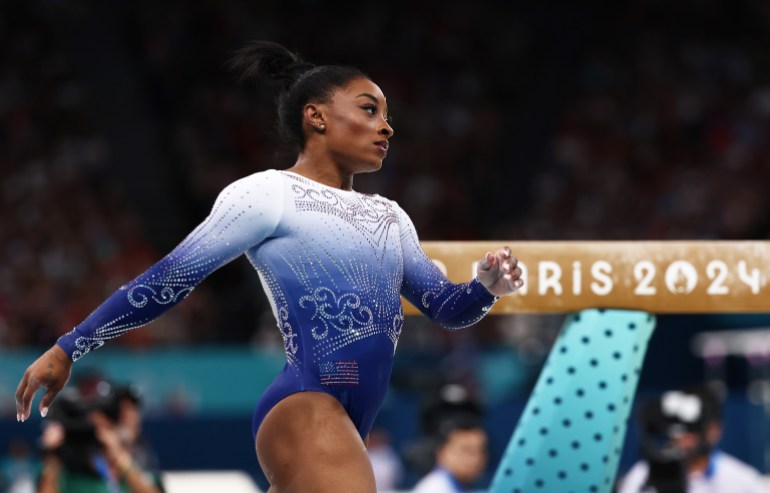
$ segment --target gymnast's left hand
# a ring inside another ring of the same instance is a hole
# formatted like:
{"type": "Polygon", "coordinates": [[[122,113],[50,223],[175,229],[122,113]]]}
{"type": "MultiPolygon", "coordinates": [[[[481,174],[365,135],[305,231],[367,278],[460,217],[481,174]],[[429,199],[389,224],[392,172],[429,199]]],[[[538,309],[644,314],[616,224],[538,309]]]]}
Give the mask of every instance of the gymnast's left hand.
{"type": "Polygon", "coordinates": [[[511,294],[523,286],[524,282],[521,278],[522,272],[516,257],[512,256],[511,250],[506,246],[493,253],[488,251],[483,260],[479,262],[477,269],[477,277],[484,287],[494,296],[502,296],[511,294]]]}

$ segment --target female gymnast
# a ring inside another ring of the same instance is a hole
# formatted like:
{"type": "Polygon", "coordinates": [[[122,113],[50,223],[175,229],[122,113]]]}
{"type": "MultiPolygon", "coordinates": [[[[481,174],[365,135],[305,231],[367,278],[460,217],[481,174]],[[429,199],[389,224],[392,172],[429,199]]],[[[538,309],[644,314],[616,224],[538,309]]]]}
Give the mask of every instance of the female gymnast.
{"type": "Polygon", "coordinates": [[[452,284],[422,252],[412,222],[397,203],[379,196],[353,192],[354,175],[380,169],[394,132],[389,122],[386,100],[380,88],[361,71],[345,66],[308,64],[279,44],[259,41],[240,49],[230,63],[246,79],[278,81],[278,132],[299,152],[293,167],[256,173],[231,183],[219,195],[209,216],[168,255],[117,291],[27,369],[16,391],[17,420],[24,421],[30,416],[32,399],[39,388],[47,388],[38,407],[43,416],[70,376],[71,364],[109,339],[148,323],[182,300],[210,273],[245,253],[260,276],[283,339],[287,364],[259,400],[252,420],[257,457],[271,485],[270,493],[346,492],[375,493],[375,482],[364,443],[384,398],[392,368],[392,360],[404,319],[400,299],[401,294],[437,324],[453,329],[469,326],[481,319],[500,296],[510,294],[522,286],[521,271],[507,247],[485,254],[471,282],[452,284]]]}

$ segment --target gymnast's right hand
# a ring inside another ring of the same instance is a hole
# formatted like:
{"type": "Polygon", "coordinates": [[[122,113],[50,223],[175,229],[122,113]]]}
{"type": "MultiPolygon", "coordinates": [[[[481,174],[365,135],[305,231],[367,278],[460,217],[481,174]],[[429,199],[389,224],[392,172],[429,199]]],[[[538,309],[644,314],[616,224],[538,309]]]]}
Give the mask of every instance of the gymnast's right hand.
{"type": "Polygon", "coordinates": [[[39,409],[44,418],[50,405],[69,379],[71,371],[72,361],[58,345],[54,345],[28,367],[18,387],[15,395],[16,399],[17,421],[25,421],[30,416],[32,400],[41,386],[47,389],[40,402],[39,409]]]}

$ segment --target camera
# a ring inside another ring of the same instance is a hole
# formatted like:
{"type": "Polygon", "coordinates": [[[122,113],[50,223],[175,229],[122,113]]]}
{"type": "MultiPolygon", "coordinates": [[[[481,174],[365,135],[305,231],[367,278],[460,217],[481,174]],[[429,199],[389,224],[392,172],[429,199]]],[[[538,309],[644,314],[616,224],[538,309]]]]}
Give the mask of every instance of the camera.
{"type": "Polygon", "coordinates": [[[102,446],[96,436],[94,424],[91,419],[91,412],[99,412],[103,414],[113,423],[117,423],[120,415],[120,407],[121,393],[119,389],[104,381],[95,396],[87,398],[75,389],[66,389],[61,392],[50,408],[49,420],[60,423],[64,431],[64,439],[62,444],[54,450],[48,450],[44,452],[56,454],[68,470],[79,472],[94,474],[92,463],[93,456],[101,451],[102,446]]]}
{"type": "Polygon", "coordinates": [[[647,401],[641,409],[639,416],[641,428],[641,454],[649,465],[649,473],[646,486],[653,488],[658,493],[687,493],[687,469],[694,459],[710,455],[714,446],[709,439],[709,428],[720,421],[720,411],[719,398],[709,389],[705,387],[690,390],[665,392],[660,398],[647,401]]]}

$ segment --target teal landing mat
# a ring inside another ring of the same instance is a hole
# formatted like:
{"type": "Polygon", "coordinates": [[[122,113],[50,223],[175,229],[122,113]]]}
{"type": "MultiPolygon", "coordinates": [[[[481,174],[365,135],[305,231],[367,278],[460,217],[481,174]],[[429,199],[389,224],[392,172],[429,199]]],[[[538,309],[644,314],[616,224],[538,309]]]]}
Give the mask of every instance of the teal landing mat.
{"type": "Polygon", "coordinates": [[[586,310],[568,317],[540,375],[538,381],[512,436],[493,480],[489,493],[610,493],[613,488],[630,412],[648,342],[655,327],[655,316],[643,312],[619,310],[586,310]]]}

